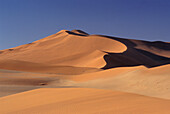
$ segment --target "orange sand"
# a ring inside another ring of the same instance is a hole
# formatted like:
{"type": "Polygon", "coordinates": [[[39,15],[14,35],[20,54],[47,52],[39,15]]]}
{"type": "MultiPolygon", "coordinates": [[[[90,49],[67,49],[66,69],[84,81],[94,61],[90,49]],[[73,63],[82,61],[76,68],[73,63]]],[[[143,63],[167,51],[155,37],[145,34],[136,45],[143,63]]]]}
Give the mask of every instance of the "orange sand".
{"type": "Polygon", "coordinates": [[[116,113],[121,114],[169,114],[170,100],[170,44],[169,42],[165,42],[157,41],[153,42],[138,40],[127,39],[101,35],[90,35],[80,30],[74,30],[70,31],[66,30],[62,30],[59,32],[50,36],[31,43],[4,50],[0,50],[0,114],[35,114],[39,113],[44,114],[50,113],[55,114],[76,114],[74,113],[83,114],[99,113],[102,114],[112,114],[116,113]]]}
{"type": "Polygon", "coordinates": [[[45,89],[39,89],[12,95],[6,97],[0,98],[0,113],[19,114],[34,114],[38,113],[45,114],[49,113],[60,114],[74,114],[76,113],[81,114],[85,114],[104,113],[111,114],[115,113],[122,114],[130,114],[135,113],[142,114],[146,113],[147,114],[151,113],[158,114],[166,114],[170,113],[169,107],[170,103],[170,101],[165,100],[161,99],[153,98],[139,95],[120,92],[115,91],[115,92],[107,90],[92,89],[84,88],[62,88],[60,89],[49,88],[45,89]]]}

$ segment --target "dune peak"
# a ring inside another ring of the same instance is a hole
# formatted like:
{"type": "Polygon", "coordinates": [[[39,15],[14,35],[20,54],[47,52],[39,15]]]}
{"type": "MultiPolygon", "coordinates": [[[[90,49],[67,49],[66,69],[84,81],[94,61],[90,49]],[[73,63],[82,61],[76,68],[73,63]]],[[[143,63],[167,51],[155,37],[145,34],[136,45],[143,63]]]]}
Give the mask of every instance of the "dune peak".
{"type": "Polygon", "coordinates": [[[69,31],[64,31],[67,33],[71,35],[86,36],[90,35],[89,34],[81,30],[73,30],[69,31]]]}
{"type": "Polygon", "coordinates": [[[70,31],[68,30],[63,29],[65,30],[61,30],[55,34],[68,34],[72,35],[85,36],[89,35],[89,34],[81,30],[77,30],[75,29],[70,31]]]}
{"type": "Polygon", "coordinates": [[[57,33],[69,31],[64,29],[62,30],[61,30],[57,33]]]}
{"type": "Polygon", "coordinates": [[[81,30],[75,29],[70,32],[72,32],[80,34],[89,35],[89,34],[81,30]]]}
{"type": "Polygon", "coordinates": [[[55,34],[67,33],[68,30],[62,29],[64,30],[61,30],[55,34]]]}

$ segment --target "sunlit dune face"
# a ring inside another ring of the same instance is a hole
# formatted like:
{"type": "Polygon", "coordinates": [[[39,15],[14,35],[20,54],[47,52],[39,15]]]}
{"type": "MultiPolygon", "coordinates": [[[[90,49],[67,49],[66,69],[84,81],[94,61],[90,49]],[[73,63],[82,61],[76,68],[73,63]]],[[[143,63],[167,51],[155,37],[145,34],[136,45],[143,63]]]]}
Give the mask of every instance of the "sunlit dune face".
{"type": "Polygon", "coordinates": [[[51,36],[50,36],[34,42],[27,45],[23,45],[15,48],[14,47],[12,51],[6,50],[5,51],[1,56],[2,59],[7,59],[24,61],[36,63],[41,63],[66,66],[85,67],[100,68],[105,67],[106,63],[103,56],[107,54],[107,52],[112,53],[121,53],[125,51],[126,51],[127,47],[122,43],[118,41],[111,39],[106,38],[99,36],[91,36],[81,31],[78,31],[74,30],[69,32],[71,32],[70,34],[67,30],[63,30],[51,36]]]}

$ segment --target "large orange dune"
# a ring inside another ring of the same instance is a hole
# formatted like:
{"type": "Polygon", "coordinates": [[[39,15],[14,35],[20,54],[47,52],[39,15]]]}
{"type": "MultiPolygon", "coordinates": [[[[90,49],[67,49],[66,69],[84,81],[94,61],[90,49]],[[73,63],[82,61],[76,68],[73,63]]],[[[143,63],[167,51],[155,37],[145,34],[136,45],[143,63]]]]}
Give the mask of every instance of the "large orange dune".
{"type": "Polygon", "coordinates": [[[35,114],[40,113],[69,114],[73,113],[84,114],[115,114],[161,114],[169,114],[170,100],[170,42],[154,41],[154,42],[130,39],[114,37],[102,35],[92,35],[80,30],[74,30],[70,31],[66,30],[62,30],[57,33],[42,39],[35,41],[31,43],[8,49],[0,50],[0,114],[4,114],[8,113],[13,114],[35,114]]]}
{"type": "Polygon", "coordinates": [[[85,67],[94,67],[99,68],[105,65],[105,60],[104,62],[103,57],[106,53],[105,52],[111,52],[116,53],[125,51],[127,48],[124,44],[115,40],[109,39],[104,38],[99,36],[94,37],[89,35],[74,34],[70,31],[63,30],[58,33],[54,35],[45,38],[34,42],[29,44],[24,45],[14,48],[7,50],[2,51],[1,56],[2,59],[10,59],[14,60],[27,61],[35,63],[43,63],[57,65],[85,67]]]}

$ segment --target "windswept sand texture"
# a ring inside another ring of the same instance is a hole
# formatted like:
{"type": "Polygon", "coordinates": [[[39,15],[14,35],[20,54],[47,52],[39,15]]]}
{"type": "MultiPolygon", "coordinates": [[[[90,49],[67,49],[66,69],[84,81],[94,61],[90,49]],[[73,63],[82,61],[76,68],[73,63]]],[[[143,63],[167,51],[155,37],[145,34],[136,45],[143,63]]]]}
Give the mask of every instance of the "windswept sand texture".
{"type": "Polygon", "coordinates": [[[170,100],[170,43],[168,42],[157,41],[153,42],[120,38],[101,35],[90,35],[80,30],[74,30],[70,31],[66,30],[62,30],[59,32],[50,36],[28,44],[23,45],[13,48],[0,51],[0,114],[40,114],[38,113],[45,114],[49,113],[60,114],[104,114],[169,114],[170,100]]]}
{"type": "Polygon", "coordinates": [[[148,114],[152,113],[157,114],[166,114],[170,113],[169,107],[170,103],[170,101],[165,100],[161,99],[148,97],[134,94],[132,94],[121,92],[114,91],[93,89],[83,88],[59,88],[57,89],[51,88],[47,89],[39,89],[26,92],[0,98],[0,103],[1,107],[0,111],[1,113],[16,114],[45,114],[49,113],[66,114],[93,114],[98,113],[107,114],[111,114],[115,113],[120,114],[131,114],[135,113],[142,114],[146,113],[148,114]]]}

